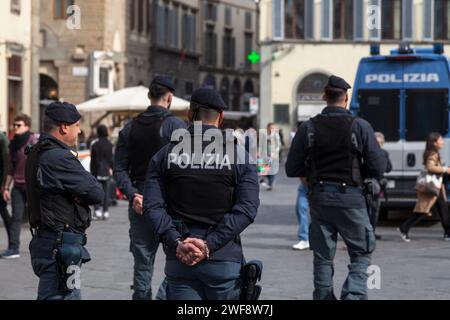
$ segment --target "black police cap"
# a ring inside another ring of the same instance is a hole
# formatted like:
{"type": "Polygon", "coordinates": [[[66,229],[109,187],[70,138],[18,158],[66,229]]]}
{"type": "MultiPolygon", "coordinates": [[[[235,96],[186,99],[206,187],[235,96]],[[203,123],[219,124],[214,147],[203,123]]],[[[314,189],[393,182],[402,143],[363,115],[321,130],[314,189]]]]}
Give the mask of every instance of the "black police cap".
{"type": "Polygon", "coordinates": [[[333,75],[329,77],[328,83],[326,87],[329,88],[333,88],[338,89],[347,90],[352,88],[345,80],[339,77],[333,75]]]}
{"type": "Polygon", "coordinates": [[[75,123],[81,119],[81,115],[73,104],[68,103],[64,102],[55,102],[46,107],[45,115],[56,122],[61,123],[71,124],[75,123]]]}
{"type": "Polygon", "coordinates": [[[203,107],[214,109],[218,111],[223,111],[228,110],[228,106],[227,106],[219,93],[215,90],[207,88],[202,88],[195,90],[191,97],[191,103],[194,103],[203,107]]]}
{"type": "Polygon", "coordinates": [[[162,76],[157,76],[152,80],[152,84],[157,84],[165,87],[169,89],[170,91],[175,92],[175,88],[172,82],[169,78],[162,76]]]}

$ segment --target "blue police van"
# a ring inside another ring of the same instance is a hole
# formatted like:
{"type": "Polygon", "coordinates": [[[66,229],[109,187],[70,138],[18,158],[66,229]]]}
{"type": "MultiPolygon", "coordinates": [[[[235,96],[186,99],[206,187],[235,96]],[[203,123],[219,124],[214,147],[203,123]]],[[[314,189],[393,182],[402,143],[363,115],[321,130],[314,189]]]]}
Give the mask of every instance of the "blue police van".
{"type": "Polygon", "coordinates": [[[375,130],[383,133],[386,140],[384,147],[389,153],[393,166],[393,171],[387,175],[386,196],[381,206],[386,214],[386,209],[412,207],[416,201],[415,184],[416,179],[423,166],[422,155],[425,148],[425,142],[427,135],[431,132],[440,132],[445,139],[445,146],[441,151],[442,160],[446,165],[450,165],[449,101],[450,79],[450,58],[444,55],[444,45],[436,44],[431,48],[412,48],[406,44],[401,44],[399,48],[391,51],[390,55],[380,55],[380,45],[371,45],[371,57],[363,58],[360,62],[356,78],[350,107],[353,113],[367,120],[373,126],[375,130]]]}

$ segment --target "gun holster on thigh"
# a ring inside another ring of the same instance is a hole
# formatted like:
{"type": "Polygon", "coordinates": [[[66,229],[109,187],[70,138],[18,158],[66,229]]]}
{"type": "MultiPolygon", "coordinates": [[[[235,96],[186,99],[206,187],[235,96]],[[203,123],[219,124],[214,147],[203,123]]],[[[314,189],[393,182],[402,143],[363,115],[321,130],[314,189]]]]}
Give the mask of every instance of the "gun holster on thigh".
{"type": "Polygon", "coordinates": [[[73,244],[62,244],[56,248],[56,259],[64,288],[69,291],[78,290],[81,288],[81,276],[82,254],[82,249],[81,245],[73,244]]]}
{"type": "Polygon", "coordinates": [[[254,301],[258,300],[260,295],[262,291],[262,287],[257,284],[261,279],[263,267],[263,263],[258,260],[254,260],[243,264],[241,272],[242,283],[241,296],[241,300],[245,300],[254,301]]]}

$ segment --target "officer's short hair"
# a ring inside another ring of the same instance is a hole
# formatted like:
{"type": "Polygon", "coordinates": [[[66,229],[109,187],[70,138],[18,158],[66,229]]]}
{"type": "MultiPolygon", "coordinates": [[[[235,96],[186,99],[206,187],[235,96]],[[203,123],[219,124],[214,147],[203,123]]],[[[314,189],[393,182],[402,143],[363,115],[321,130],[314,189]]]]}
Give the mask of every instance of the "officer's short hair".
{"type": "Polygon", "coordinates": [[[214,122],[217,118],[220,113],[220,111],[214,109],[208,108],[203,107],[197,104],[191,102],[190,109],[191,111],[194,115],[194,121],[210,122],[214,122]]]}
{"type": "Polygon", "coordinates": [[[347,92],[347,91],[342,89],[330,87],[326,87],[325,90],[325,95],[326,99],[332,103],[336,103],[341,101],[345,96],[347,92]]]}
{"type": "Polygon", "coordinates": [[[151,100],[159,100],[164,97],[167,93],[171,92],[170,89],[164,86],[154,83],[153,82],[150,86],[148,96],[151,100]]]}
{"type": "Polygon", "coordinates": [[[45,133],[49,133],[58,128],[58,127],[62,124],[54,120],[47,116],[44,117],[43,125],[43,129],[45,133]]]}

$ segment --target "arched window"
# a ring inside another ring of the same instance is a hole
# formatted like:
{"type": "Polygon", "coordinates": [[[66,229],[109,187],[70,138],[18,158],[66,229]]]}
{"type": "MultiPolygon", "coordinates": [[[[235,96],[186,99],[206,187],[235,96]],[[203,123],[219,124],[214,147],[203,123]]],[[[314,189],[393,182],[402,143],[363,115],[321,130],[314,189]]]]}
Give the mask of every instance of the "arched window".
{"type": "Polygon", "coordinates": [[[302,80],[298,86],[297,91],[297,103],[305,103],[322,101],[324,90],[329,78],[327,75],[320,73],[314,73],[309,75],[302,80]]]}
{"type": "Polygon", "coordinates": [[[58,89],[58,85],[56,81],[50,77],[44,74],[40,74],[40,99],[43,100],[43,99],[58,100],[59,96],[58,89]]]}
{"type": "Polygon", "coordinates": [[[324,89],[328,81],[328,76],[324,74],[320,73],[314,73],[305,77],[300,83],[297,88],[297,120],[299,123],[307,120],[312,117],[321,112],[325,104],[323,100],[324,89]]]}

